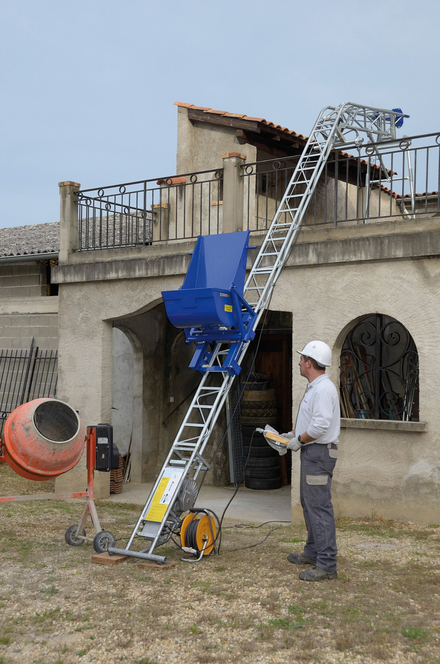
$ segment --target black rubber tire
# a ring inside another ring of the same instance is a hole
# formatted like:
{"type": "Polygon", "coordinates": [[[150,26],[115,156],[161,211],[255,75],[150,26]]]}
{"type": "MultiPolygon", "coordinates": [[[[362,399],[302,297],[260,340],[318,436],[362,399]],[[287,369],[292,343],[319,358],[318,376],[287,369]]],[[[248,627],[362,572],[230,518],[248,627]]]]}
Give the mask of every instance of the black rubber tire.
{"type": "Polygon", "coordinates": [[[281,487],[281,478],[277,479],[258,479],[246,477],[245,480],[245,487],[256,490],[270,490],[277,489],[281,487]]]}
{"type": "Polygon", "coordinates": [[[264,428],[266,424],[270,425],[275,428],[277,428],[278,421],[278,417],[272,417],[268,418],[264,417],[259,418],[253,417],[252,418],[248,417],[243,417],[243,415],[240,419],[241,426],[251,426],[255,427],[264,428]]]}
{"type": "Polygon", "coordinates": [[[246,419],[251,418],[264,418],[266,421],[271,418],[276,418],[278,413],[277,408],[244,408],[242,403],[241,417],[246,419]]]}
{"type": "Polygon", "coordinates": [[[267,375],[255,372],[251,372],[247,377],[248,381],[251,382],[261,383],[264,382],[268,382],[268,378],[267,375]]]}
{"type": "Polygon", "coordinates": [[[115,538],[111,532],[107,531],[101,531],[96,534],[93,540],[93,547],[96,553],[103,553],[107,552],[109,546],[113,547],[115,543],[115,538]]]}
{"type": "Polygon", "coordinates": [[[246,469],[261,468],[279,468],[279,458],[275,457],[257,457],[249,456],[246,465],[246,469]]]}
{"type": "Polygon", "coordinates": [[[268,445],[264,446],[266,447],[252,446],[250,449],[249,446],[243,446],[243,455],[245,462],[248,457],[251,458],[260,458],[279,457],[279,453],[268,445]]]}
{"type": "Polygon", "coordinates": [[[267,390],[268,388],[268,381],[263,381],[265,382],[248,382],[246,385],[246,391],[260,391],[267,390]]]}
{"type": "Polygon", "coordinates": [[[244,446],[261,447],[267,446],[268,444],[266,440],[262,434],[260,434],[256,433],[253,437],[251,436],[244,436],[243,439],[243,444],[244,446]]]}
{"type": "MultiPolygon", "coordinates": [[[[248,425],[240,427],[242,428],[242,433],[243,437],[250,437],[255,431],[256,427],[254,426],[246,426],[248,425]]],[[[262,434],[257,432],[256,431],[255,436],[262,436],[262,434]]]]}
{"type": "MultiPolygon", "coordinates": [[[[65,535],[65,541],[71,546],[81,546],[85,540],[76,538],[77,533],[78,525],[72,525],[66,530],[65,535]]],[[[86,532],[83,528],[81,535],[84,537],[86,536],[86,532]]]]}
{"type": "Polygon", "coordinates": [[[253,479],[273,479],[280,478],[280,470],[279,465],[278,467],[268,468],[250,468],[246,467],[245,472],[245,477],[253,479]]]}

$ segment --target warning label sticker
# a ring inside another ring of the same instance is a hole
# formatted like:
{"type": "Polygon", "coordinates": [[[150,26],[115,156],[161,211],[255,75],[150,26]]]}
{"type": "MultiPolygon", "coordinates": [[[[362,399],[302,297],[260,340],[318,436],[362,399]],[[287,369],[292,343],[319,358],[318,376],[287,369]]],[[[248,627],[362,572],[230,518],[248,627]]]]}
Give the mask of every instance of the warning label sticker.
{"type": "Polygon", "coordinates": [[[171,475],[162,477],[152,499],[152,504],[145,518],[147,521],[161,522],[164,517],[168,507],[174,498],[182,472],[181,470],[171,471],[168,468],[167,470],[171,475]]]}
{"type": "Polygon", "coordinates": [[[227,312],[232,312],[233,310],[233,309],[232,305],[224,305],[224,310],[227,312]]]}

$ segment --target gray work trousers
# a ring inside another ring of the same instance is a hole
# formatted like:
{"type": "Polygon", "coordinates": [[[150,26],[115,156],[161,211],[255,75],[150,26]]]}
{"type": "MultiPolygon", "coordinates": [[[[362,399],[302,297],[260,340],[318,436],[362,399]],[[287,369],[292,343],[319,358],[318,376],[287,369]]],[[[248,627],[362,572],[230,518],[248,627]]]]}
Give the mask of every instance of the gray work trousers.
{"type": "Polygon", "coordinates": [[[337,455],[337,445],[333,443],[328,445],[313,443],[301,448],[301,468],[300,495],[308,536],[304,551],[305,555],[316,562],[316,566],[327,571],[336,571],[336,560],[337,552],[334,515],[331,499],[331,482],[337,455]]]}

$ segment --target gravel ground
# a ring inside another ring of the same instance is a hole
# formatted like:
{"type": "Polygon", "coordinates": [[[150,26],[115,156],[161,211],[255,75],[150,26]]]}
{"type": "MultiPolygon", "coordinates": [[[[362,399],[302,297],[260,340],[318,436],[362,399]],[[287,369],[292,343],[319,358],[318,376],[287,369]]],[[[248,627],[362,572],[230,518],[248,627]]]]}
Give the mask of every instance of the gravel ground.
{"type": "MultiPolygon", "coordinates": [[[[113,663],[154,664],[174,662],[188,664],[247,662],[266,664],[305,662],[370,664],[376,662],[405,663],[440,662],[440,525],[425,526],[372,519],[338,521],[339,579],[310,584],[298,580],[299,569],[285,561],[289,552],[303,549],[304,527],[267,524],[260,527],[226,522],[220,554],[204,558],[202,562],[186,564],[179,560],[183,553],[172,544],[157,550],[179,564],[167,570],[139,568],[139,561],[133,558],[117,566],[102,566],[91,563],[92,548],[89,542],[79,547],[69,547],[64,540],[65,529],[80,518],[82,501],[40,501],[2,504],[0,591],[0,663],[83,664],[113,663]]],[[[126,504],[100,503],[97,507],[102,526],[123,539],[129,536],[140,509],[126,504]]],[[[0,477],[3,496],[35,490],[35,483],[18,480],[1,465],[0,477]]],[[[37,487],[38,491],[49,491],[46,483],[37,487]]]]}

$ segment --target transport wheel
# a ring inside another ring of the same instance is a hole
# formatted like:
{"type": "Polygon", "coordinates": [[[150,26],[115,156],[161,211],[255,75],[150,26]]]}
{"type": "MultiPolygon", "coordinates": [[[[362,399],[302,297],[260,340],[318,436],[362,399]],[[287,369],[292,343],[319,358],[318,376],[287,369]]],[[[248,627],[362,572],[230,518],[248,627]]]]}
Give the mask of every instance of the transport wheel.
{"type": "MultiPolygon", "coordinates": [[[[71,546],[79,546],[83,544],[85,540],[77,537],[77,533],[78,525],[72,525],[66,530],[65,535],[65,541],[71,546]]],[[[80,534],[83,537],[87,536],[84,528],[80,534]]]]}
{"type": "Polygon", "coordinates": [[[113,547],[115,543],[115,538],[111,532],[107,531],[102,531],[95,535],[93,542],[93,547],[96,553],[102,553],[107,552],[109,546],[113,547]]]}

